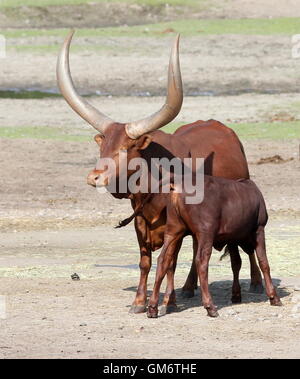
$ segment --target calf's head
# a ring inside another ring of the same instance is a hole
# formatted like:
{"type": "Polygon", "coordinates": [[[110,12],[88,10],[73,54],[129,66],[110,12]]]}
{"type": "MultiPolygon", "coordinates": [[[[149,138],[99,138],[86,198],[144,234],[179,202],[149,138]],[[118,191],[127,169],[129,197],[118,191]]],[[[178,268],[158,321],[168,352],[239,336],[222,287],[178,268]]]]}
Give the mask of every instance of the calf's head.
{"type": "MultiPolygon", "coordinates": [[[[57,77],[58,85],[63,96],[71,108],[99,132],[94,138],[100,148],[100,156],[98,162],[97,167],[89,173],[87,183],[93,186],[108,186],[111,180],[118,180],[125,158],[128,163],[131,159],[140,157],[140,152],[148,146],[151,142],[151,131],[158,129],[172,121],[180,111],[183,99],[182,85],[178,51],[179,39],[179,34],[176,38],[171,53],[168,74],[168,82],[167,97],[165,103],[159,111],[146,118],[137,121],[126,123],[122,123],[116,122],[105,115],[89,103],[77,93],[72,80],[70,72],[69,59],[69,51],[71,42],[74,32],[72,31],[67,37],[62,47],[58,57],[57,68],[57,77]],[[107,165],[108,160],[114,161],[115,172],[109,172],[107,165]]],[[[133,171],[127,169],[127,164],[125,165],[126,169],[125,177],[129,177],[133,171]]]]}

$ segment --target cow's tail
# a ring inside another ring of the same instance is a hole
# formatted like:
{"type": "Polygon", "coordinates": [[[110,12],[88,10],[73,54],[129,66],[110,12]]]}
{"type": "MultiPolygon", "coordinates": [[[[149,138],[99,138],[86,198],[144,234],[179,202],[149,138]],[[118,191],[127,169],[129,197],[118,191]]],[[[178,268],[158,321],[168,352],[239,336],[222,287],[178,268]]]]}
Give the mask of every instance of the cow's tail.
{"type": "Polygon", "coordinates": [[[229,255],[230,255],[230,250],[227,244],[226,246],[223,254],[221,255],[220,260],[221,261],[229,255]]]}
{"type": "Polygon", "coordinates": [[[131,216],[123,220],[119,221],[119,224],[115,226],[115,228],[119,228],[127,226],[136,216],[139,213],[134,212],[131,216]]]}
{"type": "Polygon", "coordinates": [[[133,214],[129,217],[119,222],[119,224],[114,228],[119,228],[127,226],[135,217],[141,213],[145,204],[151,199],[152,195],[151,193],[149,194],[148,194],[144,200],[135,210],[133,214]]]}

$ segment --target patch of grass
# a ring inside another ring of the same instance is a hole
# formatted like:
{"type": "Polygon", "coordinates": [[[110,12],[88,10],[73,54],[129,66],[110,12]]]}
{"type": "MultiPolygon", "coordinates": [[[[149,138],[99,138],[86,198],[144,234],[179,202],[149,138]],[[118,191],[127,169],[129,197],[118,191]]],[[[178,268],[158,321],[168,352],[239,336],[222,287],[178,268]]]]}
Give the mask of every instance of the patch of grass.
{"type": "Polygon", "coordinates": [[[292,121],[290,122],[283,122],[261,123],[250,123],[232,124],[228,124],[237,134],[241,139],[265,139],[276,140],[295,139],[300,138],[300,121],[292,121]]]}
{"type": "MultiPolygon", "coordinates": [[[[300,138],[300,121],[295,121],[291,122],[258,123],[228,124],[237,134],[241,140],[261,139],[274,140],[295,139],[300,138]]],[[[31,126],[26,127],[0,127],[0,137],[16,139],[30,138],[37,139],[51,139],[63,141],[76,141],[80,142],[91,141],[93,135],[92,130],[81,130],[80,134],[74,135],[71,130],[67,132],[63,129],[44,126],[35,127],[31,126]]],[[[173,122],[162,128],[162,130],[168,133],[173,133],[176,129],[184,124],[183,122],[173,122]]]]}
{"type": "Polygon", "coordinates": [[[179,122],[178,121],[170,123],[162,128],[163,131],[167,133],[174,133],[176,129],[185,124],[186,123],[179,122]]]}
{"type": "Polygon", "coordinates": [[[37,91],[31,90],[33,91],[19,90],[0,90],[0,98],[21,99],[40,99],[52,97],[60,97],[61,95],[57,93],[37,91]]]}
{"type": "MultiPolygon", "coordinates": [[[[112,2],[121,3],[136,4],[156,6],[165,5],[167,1],[163,0],[0,0],[0,7],[7,7],[30,6],[36,6],[43,7],[41,6],[62,5],[60,6],[69,5],[77,5],[91,3],[105,3],[112,2]]],[[[173,0],[169,2],[172,5],[197,6],[200,2],[204,2],[208,0],[173,0]]]]}
{"type": "MultiPolygon", "coordinates": [[[[272,19],[229,19],[207,20],[184,20],[153,24],[130,26],[124,26],[100,28],[85,28],[77,30],[75,37],[109,37],[142,37],[149,36],[154,38],[169,36],[171,33],[164,33],[165,29],[174,30],[174,33],[180,33],[184,36],[229,34],[250,35],[291,35],[300,33],[300,18],[276,18],[272,19]]],[[[70,29],[12,29],[1,31],[6,38],[34,37],[47,36],[65,37],[70,29]]]]}
{"type": "MultiPolygon", "coordinates": [[[[117,51],[119,56],[121,54],[128,55],[129,50],[127,46],[119,46],[117,47],[113,45],[109,46],[110,45],[98,44],[84,44],[76,43],[76,38],[74,38],[74,42],[72,45],[72,53],[81,53],[86,52],[90,53],[92,52],[98,54],[105,53],[109,53],[117,51]]],[[[52,44],[47,44],[43,45],[39,44],[25,44],[15,45],[8,46],[8,51],[13,51],[19,53],[42,54],[53,54],[57,55],[61,47],[61,43],[54,43],[52,44]]]]}
{"type": "MultiPolygon", "coordinates": [[[[90,141],[93,139],[94,133],[92,127],[89,131],[88,129],[80,131],[80,134],[74,135],[71,130],[67,132],[61,128],[57,128],[45,126],[26,126],[22,127],[0,127],[0,138],[23,139],[27,138],[34,139],[40,139],[47,140],[49,139],[63,141],[74,141],[81,142],[90,141]]],[[[173,133],[182,123],[178,122],[174,122],[164,127],[163,130],[168,133],[173,133]]]]}
{"type": "Polygon", "coordinates": [[[82,134],[78,135],[70,134],[65,133],[62,129],[44,126],[35,127],[33,126],[29,126],[27,127],[0,127],[0,138],[23,139],[29,138],[32,139],[40,139],[45,140],[52,139],[50,140],[69,141],[74,141],[81,142],[88,141],[92,140],[92,135],[86,134],[82,134]]]}
{"type": "MultiPolygon", "coordinates": [[[[233,123],[225,124],[232,128],[237,134],[241,140],[262,139],[274,140],[285,139],[293,139],[300,138],[300,121],[294,121],[290,122],[284,122],[262,123],[238,123],[240,124],[233,123]]],[[[183,123],[175,122],[164,127],[163,130],[169,133],[173,133],[179,126],[183,125],[183,123]]]]}
{"type": "MultiPolygon", "coordinates": [[[[60,47],[58,44],[48,45],[37,45],[33,44],[31,45],[27,45],[21,44],[23,45],[16,45],[10,46],[8,47],[8,51],[13,51],[23,53],[21,52],[27,53],[27,52],[39,54],[57,54],[59,51],[60,47]]],[[[74,45],[74,50],[72,51],[79,51],[78,47],[74,45]]]]}
{"type": "Polygon", "coordinates": [[[300,32],[300,18],[276,18],[272,19],[228,19],[206,20],[187,20],[173,21],[164,23],[148,25],[146,31],[144,26],[138,30],[142,31],[144,34],[157,33],[162,32],[167,29],[174,29],[175,31],[187,36],[196,35],[208,35],[231,34],[260,35],[287,34],[296,34],[300,32]]]}

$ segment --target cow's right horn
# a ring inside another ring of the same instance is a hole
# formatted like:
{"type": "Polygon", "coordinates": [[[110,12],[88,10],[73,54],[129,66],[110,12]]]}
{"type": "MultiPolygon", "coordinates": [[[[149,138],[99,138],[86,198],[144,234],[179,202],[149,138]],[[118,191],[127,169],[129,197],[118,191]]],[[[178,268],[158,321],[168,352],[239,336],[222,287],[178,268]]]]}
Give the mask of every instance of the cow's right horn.
{"type": "Polygon", "coordinates": [[[70,72],[69,59],[69,53],[70,45],[74,32],[72,30],[65,40],[58,57],[57,66],[57,77],[58,85],[62,95],[74,111],[78,113],[78,114],[98,131],[102,134],[104,134],[105,128],[114,122],[114,121],[99,111],[93,106],[87,102],[77,93],[72,80],[70,72]]]}
{"type": "Polygon", "coordinates": [[[129,137],[133,139],[137,139],[142,135],[162,127],[172,121],[178,114],[181,108],[183,100],[183,95],[181,73],[180,68],[178,47],[179,45],[179,40],[180,34],[175,39],[170,58],[168,74],[168,83],[167,98],[163,107],[159,111],[144,119],[126,124],[126,132],[129,137]]]}

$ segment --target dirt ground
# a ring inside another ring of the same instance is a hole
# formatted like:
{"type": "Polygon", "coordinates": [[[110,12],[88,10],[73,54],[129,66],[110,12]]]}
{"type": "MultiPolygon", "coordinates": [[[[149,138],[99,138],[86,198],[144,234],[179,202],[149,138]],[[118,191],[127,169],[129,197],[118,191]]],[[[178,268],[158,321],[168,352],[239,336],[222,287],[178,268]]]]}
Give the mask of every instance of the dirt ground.
{"type": "MultiPolygon", "coordinates": [[[[132,315],[127,312],[133,300],[139,276],[138,262],[139,254],[133,226],[117,230],[113,228],[119,220],[130,215],[130,202],[113,199],[109,194],[100,194],[86,184],[86,175],[95,165],[98,149],[92,137],[95,133],[60,98],[34,99],[7,99],[0,100],[0,127],[11,129],[33,127],[59,128],[66,136],[90,136],[90,142],[27,138],[0,138],[0,358],[179,358],[253,358],[300,358],[300,261],[298,248],[300,241],[300,178],[299,139],[273,140],[251,139],[243,140],[251,175],[264,193],[270,216],[267,232],[267,248],[273,278],[284,307],[271,307],[265,294],[249,294],[249,261],[244,255],[241,275],[243,302],[237,306],[230,303],[232,274],[229,260],[219,260],[220,253],[214,252],[210,264],[210,287],[221,317],[213,319],[207,317],[198,291],[193,299],[182,299],[180,292],[191,263],[191,241],[187,239],[180,253],[175,283],[179,311],[154,320],[144,314],[132,315]],[[279,155],[287,162],[258,164],[261,159],[279,155]],[[73,272],[80,276],[79,282],[71,279],[73,272]]],[[[282,110],[288,119],[299,120],[299,61],[291,58],[290,38],[282,36],[208,36],[182,39],[181,50],[182,70],[186,95],[209,91],[221,96],[186,96],[179,121],[186,122],[214,118],[224,122],[270,122],[282,110]],[[255,93],[239,94],[250,89],[255,93]]],[[[171,35],[167,38],[78,39],[84,49],[73,51],[71,62],[75,82],[83,93],[108,92],[105,96],[93,96],[88,100],[119,121],[134,120],[155,111],[163,100],[171,35]],[[95,44],[106,47],[95,51],[89,48],[95,44]],[[138,97],[148,91],[151,96],[138,97]]],[[[0,59],[1,89],[12,88],[50,90],[56,89],[55,76],[56,53],[19,52],[13,47],[27,44],[29,39],[10,39],[7,59],[0,59]]],[[[233,4],[231,17],[297,16],[299,2],[289,0],[289,4],[295,7],[291,15],[289,6],[275,7],[280,1],[243,1],[243,9],[234,1],[226,2],[227,12],[233,4]]],[[[38,45],[46,43],[59,46],[61,39],[57,37],[40,37],[29,42],[38,45]]],[[[154,282],[156,251],[149,280],[149,294],[154,282]]],[[[217,6],[213,14],[222,17],[221,11],[217,6]]]]}
{"type": "MultiPolygon", "coordinates": [[[[206,36],[181,37],[180,48],[181,71],[184,83],[184,92],[186,96],[237,94],[253,92],[258,93],[298,93],[300,86],[298,60],[292,58],[292,47],[291,36],[277,35],[270,36],[244,35],[210,35],[206,36]]],[[[174,39],[174,32],[164,38],[140,37],[127,38],[79,37],[75,35],[73,40],[74,48],[71,52],[70,65],[75,84],[82,94],[91,94],[121,96],[163,96],[166,90],[167,70],[171,46],[174,39]],[[131,75],[128,75],[128,66],[131,70],[131,75]]],[[[0,61],[2,89],[16,88],[57,91],[55,71],[58,52],[63,41],[64,37],[42,36],[40,37],[28,37],[8,38],[7,43],[7,58],[0,61]],[[51,48],[40,51],[40,45],[51,48]]]]}
{"type": "MultiPolygon", "coordinates": [[[[300,204],[299,199],[300,178],[299,174],[298,141],[244,141],[252,176],[264,193],[270,214],[270,221],[267,231],[268,252],[274,281],[284,304],[282,308],[271,308],[265,295],[248,294],[249,280],[249,262],[244,256],[242,272],[243,304],[233,306],[230,302],[231,273],[229,261],[219,262],[219,253],[214,253],[210,267],[210,280],[212,293],[220,311],[220,319],[210,320],[201,306],[199,292],[192,301],[181,298],[180,289],[188,272],[191,260],[191,246],[188,240],[181,252],[176,277],[179,312],[154,320],[148,320],[145,314],[135,315],[127,313],[133,300],[139,274],[137,242],[132,226],[118,231],[112,228],[122,218],[130,213],[128,201],[117,201],[107,194],[100,194],[85,184],[85,177],[94,164],[97,151],[94,142],[75,142],[27,139],[1,139],[0,159],[1,163],[0,236],[0,258],[1,294],[6,303],[6,318],[1,320],[0,356],[4,358],[58,357],[87,358],[170,358],[178,356],[178,346],[182,358],[299,358],[300,294],[299,290],[300,280],[298,247],[300,242],[299,227],[300,204]],[[259,158],[280,154],[284,159],[295,158],[282,164],[273,163],[258,165],[259,158]],[[70,276],[75,272],[81,277],[81,281],[72,281],[70,276]]],[[[155,264],[149,282],[149,291],[153,284],[155,264]]],[[[45,119],[51,116],[44,112],[45,119]]]]}
{"type": "Polygon", "coordinates": [[[286,0],[283,7],[281,0],[205,0],[197,0],[192,8],[185,5],[183,0],[182,5],[174,5],[171,1],[159,6],[155,6],[138,4],[125,4],[121,2],[100,2],[102,3],[91,2],[83,5],[53,6],[34,7],[24,6],[13,8],[2,9],[0,13],[0,27],[6,27],[23,28],[32,27],[41,28],[64,27],[100,27],[122,25],[131,25],[162,22],[176,19],[193,18],[197,19],[201,18],[205,19],[214,18],[261,18],[284,17],[300,17],[300,6],[298,0],[286,0]]]}
{"type": "MultiPolygon", "coordinates": [[[[179,353],[181,358],[299,358],[300,338],[299,304],[300,300],[299,277],[278,277],[275,270],[273,277],[284,307],[270,307],[266,295],[248,294],[249,280],[242,280],[243,304],[233,306],[230,302],[231,275],[229,262],[223,263],[222,274],[218,274],[218,261],[210,266],[210,287],[215,301],[219,308],[220,317],[216,319],[207,318],[205,310],[200,306],[199,292],[193,299],[181,299],[180,289],[189,267],[190,248],[184,248],[181,253],[176,278],[177,295],[179,311],[157,319],[147,319],[146,314],[134,315],[127,313],[135,293],[138,278],[136,245],[133,229],[117,231],[110,227],[100,226],[95,228],[1,233],[1,253],[0,257],[1,293],[6,296],[7,316],[1,322],[0,358],[177,358],[179,353]],[[75,271],[81,277],[81,281],[72,281],[70,277],[75,271]]],[[[149,289],[153,285],[154,271],[150,276],[149,289]]]]}

